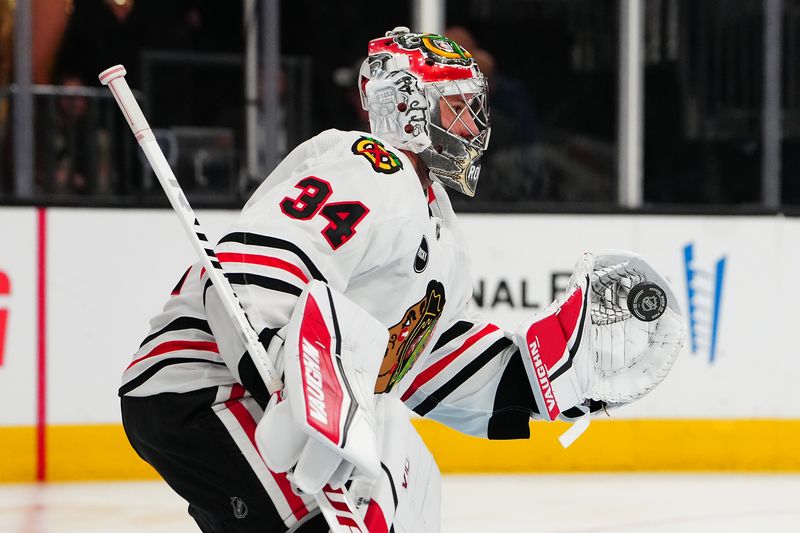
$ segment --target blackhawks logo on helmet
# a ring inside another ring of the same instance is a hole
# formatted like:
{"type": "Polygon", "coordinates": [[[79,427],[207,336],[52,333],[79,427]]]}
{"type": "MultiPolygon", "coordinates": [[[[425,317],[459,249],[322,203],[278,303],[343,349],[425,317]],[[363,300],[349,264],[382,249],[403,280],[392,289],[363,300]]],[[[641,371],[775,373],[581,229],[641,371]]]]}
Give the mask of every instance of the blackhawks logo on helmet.
{"type": "Polygon", "coordinates": [[[406,311],[400,322],[389,328],[390,335],[386,352],[383,359],[376,384],[375,393],[389,392],[394,385],[402,379],[414,364],[419,356],[424,350],[431,338],[434,328],[440,317],[445,304],[444,286],[436,280],[432,280],[428,283],[425,296],[406,311]]]}
{"type": "Polygon", "coordinates": [[[457,64],[465,66],[472,66],[474,62],[471,54],[455,42],[447,37],[435,34],[421,34],[405,33],[393,38],[403,49],[410,50],[420,49],[427,58],[438,63],[453,64],[457,64]]]}
{"type": "Polygon", "coordinates": [[[352,149],[353,154],[364,156],[371,164],[374,171],[381,173],[390,174],[394,173],[403,168],[402,163],[396,154],[386,149],[380,141],[369,137],[362,136],[353,144],[352,149]]]}

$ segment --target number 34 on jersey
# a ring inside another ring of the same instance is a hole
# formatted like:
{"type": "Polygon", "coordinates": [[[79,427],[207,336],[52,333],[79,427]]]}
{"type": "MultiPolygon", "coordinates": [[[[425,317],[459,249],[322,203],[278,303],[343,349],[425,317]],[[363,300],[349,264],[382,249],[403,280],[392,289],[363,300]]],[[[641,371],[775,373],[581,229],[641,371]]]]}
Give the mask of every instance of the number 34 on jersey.
{"type": "Polygon", "coordinates": [[[294,187],[301,190],[296,198],[286,197],[280,202],[281,211],[289,217],[300,220],[310,220],[316,216],[320,216],[327,220],[328,224],[321,232],[325,239],[335,251],[355,235],[357,226],[369,212],[368,208],[359,201],[327,202],[333,191],[329,182],[315,176],[309,176],[300,180],[294,187]]]}

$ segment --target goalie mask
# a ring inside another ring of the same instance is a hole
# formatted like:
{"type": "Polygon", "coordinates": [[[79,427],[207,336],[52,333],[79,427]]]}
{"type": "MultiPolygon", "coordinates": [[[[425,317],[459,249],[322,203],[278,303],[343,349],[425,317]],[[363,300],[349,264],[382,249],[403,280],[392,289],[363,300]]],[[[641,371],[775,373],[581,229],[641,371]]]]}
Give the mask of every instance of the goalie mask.
{"type": "Polygon", "coordinates": [[[371,132],[397,147],[417,154],[429,168],[431,178],[470,196],[474,196],[480,171],[481,157],[488,144],[490,132],[486,81],[470,53],[448,38],[439,35],[410,33],[407,28],[400,27],[369,43],[369,54],[360,70],[359,87],[363,107],[369,114],[371,132]]]}

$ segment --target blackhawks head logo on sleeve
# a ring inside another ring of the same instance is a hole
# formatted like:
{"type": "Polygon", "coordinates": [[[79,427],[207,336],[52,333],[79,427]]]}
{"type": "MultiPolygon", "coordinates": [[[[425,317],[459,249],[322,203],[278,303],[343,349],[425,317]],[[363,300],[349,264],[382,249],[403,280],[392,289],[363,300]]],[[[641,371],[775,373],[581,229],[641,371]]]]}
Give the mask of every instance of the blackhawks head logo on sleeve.
{"type": "Polygon", "coordinates": [[[353,144],[352,149],[353,154],[364,156],[371,164],[374,171],[381,173],[390,174],[394,173],[403,168],[402,163],[396,154],[386,149],[381,142],[369,137],[362,136],[353,144]]]}
{"type": "Polygon", "coordinates": [[[375,388],[376,393],[389,392],[394,385],[402,379],[428,344],[435,326],[440,317],[445,304],[445,296],[443,284],[432,279],[428,284],[425,296],[406,311],[401,321],[389,328],[390,335],[385,355],[382,362],[375,388]]]}

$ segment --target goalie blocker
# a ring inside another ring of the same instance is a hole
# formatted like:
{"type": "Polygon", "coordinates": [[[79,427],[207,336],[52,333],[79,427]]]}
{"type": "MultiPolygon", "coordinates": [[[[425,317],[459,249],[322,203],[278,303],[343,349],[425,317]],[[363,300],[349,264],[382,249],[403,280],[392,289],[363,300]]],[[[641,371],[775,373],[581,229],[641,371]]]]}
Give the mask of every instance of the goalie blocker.
{"type": "Polygon", "coordinates": [[[274,395],[256,431],[256,441],[266,463],[275,472],[290,472],[289,477],[302,492],[316,494],[328,483],[335,489],[342,487],[355,469],[374,480],[380,472],[374,387],[382,359],[375,356],[384,352],[389,337],[386,327],[353,302],[321,282],[312,280],[302,293],[285,329],[284,356],[285,385],[281,393],[274,395]]]}
{"type": "Polygon", "coordinates": [[[287,472],[292,483],[302,492],[322,495],[317,500],[329,524],[338,524],[351,531],[436,533],[439,529],[440,474],[433,458],[409,421],[407,409],[398,399],[373,394],[381,360],[376,354],[384,353],[389,334],[386,327],[353,302],[319,281],[311,281],[301,295],[286,327],[283,348],[286,376],[284,389],[273,395],[256,430],[255,441],[267,466],[275,472],[287,472]],[[344,485],[352,479],[349,490],[344,485]]]}
{"type": "Polygon", "coordinates": [[[579,260],[571,277],[566,295],[522,325],[516,333],[516,339],[533,392],[543,418],[550,421],[558,419],[581,422],[560,440],[567,447],[588,425],[588,414],[604,407],[615,407],[629,403],[645,395],[665,378],[684,343],[684,328],[680,308],[667,282],[641,256],[629,252],[609,250],[595,256],[587,253],[579,260]],[[665,300],[648,302],[655,312],[637,318],[631,311],[638,309],[627,300],[636,297],[638,306],[642,286],[648,288],[648,297],[665,300]]]}

